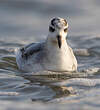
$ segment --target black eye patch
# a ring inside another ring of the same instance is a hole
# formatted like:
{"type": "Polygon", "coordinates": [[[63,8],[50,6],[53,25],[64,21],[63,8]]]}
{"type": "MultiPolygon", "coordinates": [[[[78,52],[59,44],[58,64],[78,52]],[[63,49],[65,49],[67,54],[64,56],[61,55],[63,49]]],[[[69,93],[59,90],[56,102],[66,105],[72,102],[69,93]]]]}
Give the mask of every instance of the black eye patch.
{"type": "Polygon", "coordinates": [[[51,20],[51,23],[54,27],[55,25],[55,21],[58,20],[59,22],[59,19],[57,18],[55,18],[51,20]]]}
{"type": "Polygon", "coordinates": [[[68,28],[66,28],[65,27],[64,32],[67,32],[68,30],[68,28]]]}
{"type": "Polygon", "coordinates": [[[50,26],[49,29],[50,32],[54,32],[56,30],[54,28],[50,26]]]}

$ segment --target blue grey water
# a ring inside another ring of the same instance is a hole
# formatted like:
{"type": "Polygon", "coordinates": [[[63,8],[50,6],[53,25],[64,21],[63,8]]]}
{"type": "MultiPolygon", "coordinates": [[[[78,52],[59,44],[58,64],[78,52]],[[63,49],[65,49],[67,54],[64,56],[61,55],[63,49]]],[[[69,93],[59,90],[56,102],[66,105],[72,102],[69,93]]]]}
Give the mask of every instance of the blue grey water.
{"type": "Polygon", "coordinates": [[[0,110],[34,110],[32,109],[41,110],[52,110],[50,109],[59,110],[67,110],[65,109],[72,110],[88,110],[99,110],[100,106],[100,47],[100,0],[58,0],[52,0],[54,1],[46,0],[0,0],[0,110]],[[59,75],[51,75],[35,76],[32,74],[27,73],[25,74],[18,70],[15,60],[14,49],[33,42],[39,42],[45,40],[46,36],[48,32],[48,25],[51,18],[57,16],[62,17],[67,19],[69,24],[69,31],[67,40],[70,46],[76,51],[81,51],[80,55],[76,53],[76,55],[78,62],[78,73],[75,73],[67,75],[63,74],[59,75]]]}

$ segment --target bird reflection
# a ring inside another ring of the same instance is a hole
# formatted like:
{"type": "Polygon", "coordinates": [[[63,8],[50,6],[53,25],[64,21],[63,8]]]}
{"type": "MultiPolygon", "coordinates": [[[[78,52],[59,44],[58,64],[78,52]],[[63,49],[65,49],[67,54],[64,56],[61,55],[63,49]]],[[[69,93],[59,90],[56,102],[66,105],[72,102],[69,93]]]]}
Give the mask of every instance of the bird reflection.
{"type": "MultiPolygon", "coordinates": [[[[74,94],[74,91],[72,87],[68,87],[65,85],[61,85],[60,83],[64,81],[69,79],[70,77],[62,75],[52,74],[54,75],[33,75],[25,74],[27,75],[23,74],[22,76],[26,79],[30,81],[28,84],[32,84],[30,85],[34,84],[32,85],[37,84],[41,86],[45,86],[48,87],[52,90],[55,95],[49,100],[45,100],[45,101],[49,101],[53,99],[64,97],[66,97],[70,95],[74,94]]],[[[32,99],[32,101],[36,101],[36,99],[32,99]]],[[[43,99],[41,100],[37,100],[39,101],[43,101],[43,99]]]]}

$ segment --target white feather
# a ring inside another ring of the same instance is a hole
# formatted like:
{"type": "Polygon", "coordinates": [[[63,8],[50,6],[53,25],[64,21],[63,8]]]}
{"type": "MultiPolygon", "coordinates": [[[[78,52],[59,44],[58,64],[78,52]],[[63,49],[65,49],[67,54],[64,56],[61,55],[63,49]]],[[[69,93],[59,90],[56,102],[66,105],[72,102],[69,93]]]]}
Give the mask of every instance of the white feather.
{"type": "Polygon", "coordinates": [[[18,66],[20,70],[31,72],[37,72],[43,70],[60,71],[76,71],[77,69],[77,61],[73,53],[73,51],[68,45],[66,41],[67,32],[63,32],[66,26],[65,25],[69,26],[63,22],[65,21],[60,18],[59,17],[57,22],[56,22],[58,27],[55,27],[55,28],[54,32],[49,32],[48,35],[47,39],[42,43],[35,43],[30,44],[27,46],[23,48],[23,52],[21,49],[16,49],[15,51],[16,57],[16,61],[18,66]],[[62,44],[61,48],[59,48],[57,40],[57,35],[59,35],[61,36],[61,40],[62,44]],[[65,24],[60,26],[58,25],[63,24],[63,23],[65,24]]]}

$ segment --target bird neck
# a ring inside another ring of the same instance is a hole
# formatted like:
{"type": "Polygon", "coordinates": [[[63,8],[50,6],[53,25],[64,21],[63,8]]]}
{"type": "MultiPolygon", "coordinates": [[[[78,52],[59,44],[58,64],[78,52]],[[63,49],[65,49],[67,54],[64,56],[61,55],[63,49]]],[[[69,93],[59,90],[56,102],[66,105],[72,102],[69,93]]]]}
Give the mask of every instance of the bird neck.
{"type": "Polygon", "coordinates": [[[62,42],[61,48],[59,48],[58,43],[57,41],[52,41],[51,39],[47,38],[46,41],[46,49],[49,51],[56,51],[54,52],[58,51],[56,52],[61,52],[65,49],[69,49],[66,39],[65,38],[62,42]]]}

